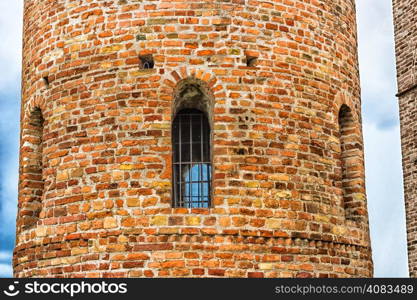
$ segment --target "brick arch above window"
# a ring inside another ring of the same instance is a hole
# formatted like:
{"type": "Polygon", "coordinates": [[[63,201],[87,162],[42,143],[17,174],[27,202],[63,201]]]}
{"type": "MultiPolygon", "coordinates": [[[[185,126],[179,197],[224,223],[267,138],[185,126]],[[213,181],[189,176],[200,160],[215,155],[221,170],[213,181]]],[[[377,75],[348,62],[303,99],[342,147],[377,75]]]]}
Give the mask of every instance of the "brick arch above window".
{"type": "Polygon", "coordinates": [[[214,106],[214,96],[211,91],[206,82],[197,78],[193,77],[188,77],[188,78],[181,80],[177,85],[174,92],[174,96],[173,107],[172,111],[174,116],[180,111],[186,109],[198,109],[206,115],[210,121],[213,119],[212,113],[214,106]]]}

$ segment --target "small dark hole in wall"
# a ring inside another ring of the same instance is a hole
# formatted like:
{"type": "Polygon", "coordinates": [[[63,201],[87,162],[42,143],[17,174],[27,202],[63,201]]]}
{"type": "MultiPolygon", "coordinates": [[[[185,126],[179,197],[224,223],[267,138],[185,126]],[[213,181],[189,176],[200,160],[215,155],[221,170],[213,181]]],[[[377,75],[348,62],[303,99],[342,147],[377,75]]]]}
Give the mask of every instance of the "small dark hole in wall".
{"type": "Polygon", "coordinates": [[[140,65],[141,69],[153,69],[154,67],[154,61],[153,56],[154,55],[151,54],[147,55],[139,56],[140,61],[140,65]]]}
{"type": "Polygon", "coordinates": [[[237,154],[240,155],[244,155],[245,153],[245,149],[241,148],[237,150],[237,154]]]}
{"type": "Polygon", "coordinates": [[[257,62],[258,58],[253,56],[247,56],[246,59],[246,63],[248,67],[255,67],[257,62]]]}
{"type": "Polygon", "coordinates": [[[146,35],[137,34],[136,37],[136,41],[146,40],[146,35]]]}
{"type": "Polygon", "coordinates": [[[47,89],[48,87],[49,89],[49,83],[50,85],[49,80],[49,79],[46,75],[46,77],[43,77],[43,81],[47,89]]]}
{"type": "Polygon", "coordinates": [[[42,128],[44,123],[44,119],[43,118],[42,113],[39,107],[36,107],[31,113],[30,117],[29,122],[30,125],[35,126],[39,128],[42,128]]]}

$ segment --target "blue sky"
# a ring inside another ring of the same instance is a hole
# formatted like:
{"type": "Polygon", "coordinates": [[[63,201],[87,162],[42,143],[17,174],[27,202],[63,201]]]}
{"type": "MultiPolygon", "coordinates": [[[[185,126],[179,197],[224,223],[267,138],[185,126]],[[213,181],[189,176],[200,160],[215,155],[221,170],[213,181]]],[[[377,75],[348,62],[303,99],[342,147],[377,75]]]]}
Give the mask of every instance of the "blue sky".
{"type": "MultiPolygon", "coordinates": [[[[376,277],[408,277],[406,245],[405,217],[403,197],[400,142],[397,99],[395,97],[396,87],[391,0],[356,0],[358,13],[359,45],[363,108],[363,123],[365,146],[368,204],[375,271],[376,277]]],[[[22,10],[23,0],[0,0],[0,64],[0,111],[2,115],[0,122],[0,277],[11,277],[11,259],[14,242],[16,209],[17,201],[19,118],[22,10]]]]}

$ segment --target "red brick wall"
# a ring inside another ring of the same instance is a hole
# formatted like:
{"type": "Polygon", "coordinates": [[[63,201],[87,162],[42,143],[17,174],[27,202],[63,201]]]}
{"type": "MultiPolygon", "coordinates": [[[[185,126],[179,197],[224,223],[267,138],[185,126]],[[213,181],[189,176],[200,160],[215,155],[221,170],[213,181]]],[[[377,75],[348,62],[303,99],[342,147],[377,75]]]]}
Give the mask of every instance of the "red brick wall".
{"type": "Polygon", "coordinates": [[[408,248],[409,271],[411,277],[417,277],[417,198],[415,189],[417,158],[417,117],[416,119],[417,109],[416,105],[417,97],[417,30],[415,25],[417,20],[417,1],[413,0],[393,0],[397,63],[397,71],[401,128],[402,152],[403,157],[404,191],[406,209],[408,248]]]}
{"type": "MultiPolygon", "coordinates": [[[[44,158],[42,208],[36,224],[18,229],[14,260],[15,276],[76,277],[137,277],[190,276],[265,277],[372,277],[372,263],[367,218],[364,176],[354,1],[317,0],[233,1],[158,1],[116,0],[40,1],[26,0],[25,5],[23,74],[22,125],[26,124],[33,109],[39,106],[44,117],[43,150],[44,158]],[[213,171],[213,206],[208,209],[171,208],[171,124],[181,84],[188,81],[198,83],[206,92],[212,127],[213,171]],[[351,122],[347,130],[340,130],[338,116],[343,103],[351,109],[351,122]],[[141,69],[139,56],[153,54],[155,69],[141,69]],[[257,57],[255,65],[247,67],[246,56],[257,57]],[[347,193],[350,199],[348,217],[343,203],[347,193]],[[341,132],[349,132],[341,147],[341,132]],[[348,156],[342,153],[342,148],[350,151],[348,156]],[[353,140],[355,150],[348,147],[353,140]]],[[[22,131],[21,166],[29,152],[22,146],[26,134],[22,131]]],[[[19,205],[24,206],[27,201],[20,188],[19,205]]],[[[22,170],[21,185],[26,180],[22,170]]]]}

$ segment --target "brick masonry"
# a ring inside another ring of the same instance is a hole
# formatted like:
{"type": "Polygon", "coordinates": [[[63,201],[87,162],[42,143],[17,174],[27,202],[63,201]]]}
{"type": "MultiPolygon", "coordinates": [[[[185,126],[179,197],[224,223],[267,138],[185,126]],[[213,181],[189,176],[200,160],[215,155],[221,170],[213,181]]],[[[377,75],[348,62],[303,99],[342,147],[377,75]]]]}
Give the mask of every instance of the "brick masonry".
{"type": "Polygon", "coordinates": [[[19,199],[14,274],[18,277],[368,277],[373,275],[365,192],[355,9],[354,0],[284,0],[262,1],[248,0],[162,1],[122,0],[25,0],[19,199]],[[191,83],[201,89],[212,128],[213,176],[212,207],[207,209],[171,208],[171,123],[185,86],[191,83]],[[143,57],[154,58],[154,69],[144,69],[143,57]]]}
{"type": "Polygon", "coordinates": [[[398,82],[402,145],[403,163],[404,185],[406,212],[407,228],[409,271],[411,277],[417,277],[417,203],[416,184],[417,180],[416,176],[417,166],[417,120],[416,116],[417,112],[417,30],[416,26],[417,18],[417,1],[413,0],[394,0],[394,17],[397,63],[397,76],[398,82]]]}

